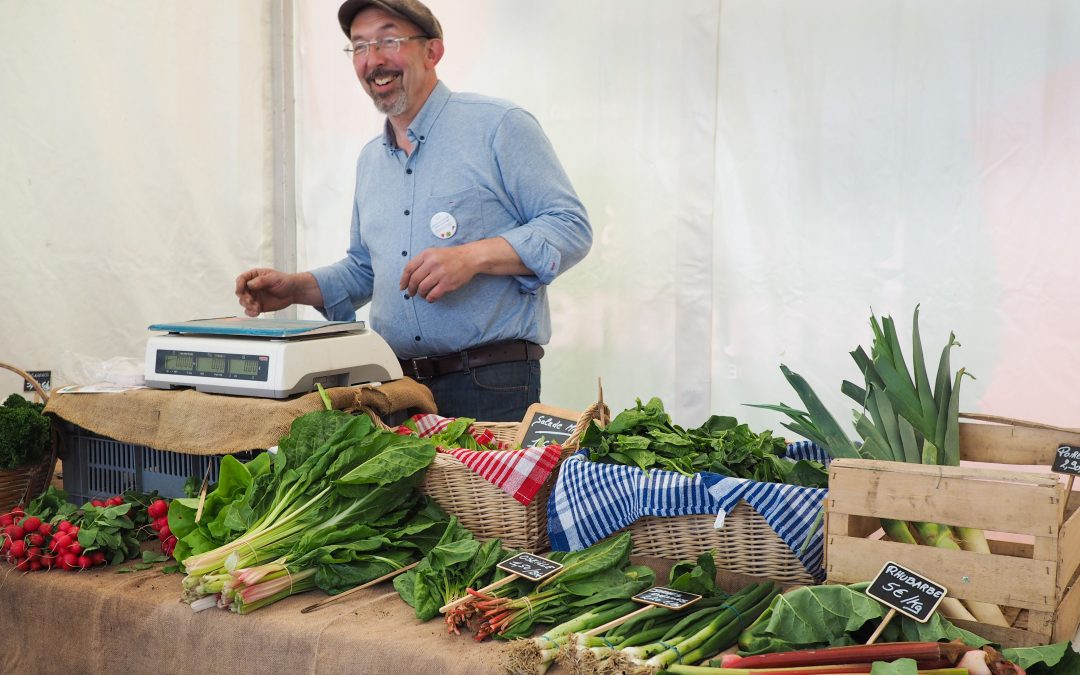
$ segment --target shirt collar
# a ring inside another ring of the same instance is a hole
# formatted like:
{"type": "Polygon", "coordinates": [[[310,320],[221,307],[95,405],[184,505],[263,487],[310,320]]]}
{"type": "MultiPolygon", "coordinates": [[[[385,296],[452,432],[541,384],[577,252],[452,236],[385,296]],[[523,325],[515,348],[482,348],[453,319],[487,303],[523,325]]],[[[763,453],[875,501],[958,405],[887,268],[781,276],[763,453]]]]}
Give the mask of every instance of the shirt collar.
{"type": "MultiPolygon", "coordinates": [[[[451,92],[447,86],[439,80],[422,107],[407,129],[407,133],[410,141],[414,145],[426,142],[432,127],[449,99],[451,92]]],[[[392,153],[398,149],[396,143],[393,128],[388,117],[384,124],[384,131],[383,144],[388,153],[392,153]]]]}

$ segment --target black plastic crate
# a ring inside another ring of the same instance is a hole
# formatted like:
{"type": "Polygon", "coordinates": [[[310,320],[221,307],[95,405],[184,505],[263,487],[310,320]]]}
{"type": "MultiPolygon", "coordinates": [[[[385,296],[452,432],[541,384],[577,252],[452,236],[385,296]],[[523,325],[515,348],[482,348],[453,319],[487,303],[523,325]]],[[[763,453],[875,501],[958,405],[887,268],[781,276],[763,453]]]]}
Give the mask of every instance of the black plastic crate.
{"type": "MultiPolygon", "coordinates": [[[[211,484],[217,482],[222,455],[202,456],[159,450],[145,446],[125,443],[93,433],[72,424],[63,424],[62,431],[65,437],[62,464],[63,483],[71,501],[80,505],[93,499],[107,498],[133,489],[145,492],[156,491],[165,498],[185,497],[183,486],[190,476],[201,481],[209,467],[209,480],[211,484]]],[[[260,451],[233,454],[242,463],[253,459],[260,451]]]]}

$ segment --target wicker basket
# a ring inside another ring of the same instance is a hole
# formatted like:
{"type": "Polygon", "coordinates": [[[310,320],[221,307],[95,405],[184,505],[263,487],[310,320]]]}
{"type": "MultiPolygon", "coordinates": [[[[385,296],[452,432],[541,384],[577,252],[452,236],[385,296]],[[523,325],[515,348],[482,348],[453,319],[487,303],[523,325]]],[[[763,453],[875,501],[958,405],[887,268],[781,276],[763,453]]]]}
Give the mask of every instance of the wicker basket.
{"type": "MultiPolygon", "coordinates": [[[[55,429],[52,430],[49,456],[37,463],[11,469],[0,469],[0,513],[5,513],[18,506],[23,506],[47,488],[56,462],[58,440],[55,429]]],[[[37,397],[47,403],[48,395],[34,378],[24,371],[13,366],[0,362],[0,368],[12,371],[24,378],[33,388],[37,397]]]]}
{"type": "Polygon", "coordinates": [[[714,515],[694,515],[661,517],[645,516],[623,529],[632,533],[634,555],[659,557],[675,561],[690,560],[709,550],[713,550],[717,569],[765,578],[785,583],[814,584],[814,580],[792,551],[769,525],[765,519],[745,501],[740,501],[726,517],[723,529],[714,529],[714,515]]]}
{"type": "MultiPolygon", "coordinates": [[[[439,452],[426,473],[420,491],[436,500],[443,509],[455,517],[479,539],[499,538],[505,547],[526,552],[540,552],[550,548],[547,533],[547,502],[558,473],[558,464],[528,506],[524,505],[480,476],[456,458],[439,452]]],[[[605,405],[598,403],[592,405],[581,415],[560,456],[560,462],[577,450],[578,439],[592,419],[600,419],[608,413],[605,405]]],[[[491,431],[498,441],[514,442],[521,423],[513,422],[476,422],[473,428],[491,431]]],[[[362,408],[381,427],[388,428],[372,410],[362,408]]]]}

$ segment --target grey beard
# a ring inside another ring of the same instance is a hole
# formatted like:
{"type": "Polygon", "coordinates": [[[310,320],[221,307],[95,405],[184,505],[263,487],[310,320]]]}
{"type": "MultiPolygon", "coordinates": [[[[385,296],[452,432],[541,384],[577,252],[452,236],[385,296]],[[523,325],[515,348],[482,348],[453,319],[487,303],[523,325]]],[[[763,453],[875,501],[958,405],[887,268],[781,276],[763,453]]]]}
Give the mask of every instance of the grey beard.
{"type": "Polygon", "coordinates": [[[387,98],[373,98],[374,103],[376,108],[382,113],[392,117],[403,114],[408,109],[408,96],[403,90],[395,95],[387,98]]]}

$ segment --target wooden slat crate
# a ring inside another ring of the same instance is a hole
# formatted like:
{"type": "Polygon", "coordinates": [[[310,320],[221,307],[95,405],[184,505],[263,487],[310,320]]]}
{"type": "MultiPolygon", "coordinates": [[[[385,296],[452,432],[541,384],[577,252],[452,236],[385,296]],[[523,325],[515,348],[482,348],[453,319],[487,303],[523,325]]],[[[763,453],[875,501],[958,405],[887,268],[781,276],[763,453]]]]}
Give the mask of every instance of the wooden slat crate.
{"type": "Polygon", "coordinates": [[[866,460],[835,460],[831,465],[827,504],[826,567],[829,583],[853,583],[872,579],[886,561],[892,560],[946,586],[951,597],[1000,604],[1012,627],[1006,628],[959,620],[955,624],[1005,646],[1030,646],[1072,639],[1080,622],[1080,590],[1076,584],[1080,558],[1080,499],[1059,476],[1048,470],[1060,445],[1080,446],[1079,432],[1040,425],[1030,426],[961,422],[961,460],[997,465],[944,467],[866,460]],[[991,555],[891,542],[879,536],[879,518],[929,522],[981,529],[987,532],[991,555]],[[1047,467],[1035,473],[1016,470],[1016,464],[1047,467]]]}

